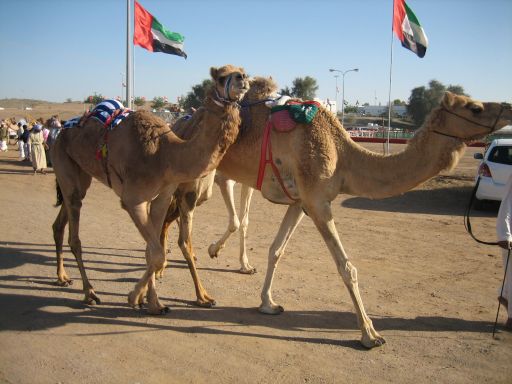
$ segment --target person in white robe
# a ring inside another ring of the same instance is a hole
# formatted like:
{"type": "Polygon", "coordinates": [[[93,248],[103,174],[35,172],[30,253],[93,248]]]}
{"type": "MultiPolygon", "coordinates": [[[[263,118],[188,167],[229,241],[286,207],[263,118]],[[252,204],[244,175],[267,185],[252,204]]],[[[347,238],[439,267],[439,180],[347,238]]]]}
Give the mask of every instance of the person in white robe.
{"type": "Polygon", "coordinates": [[[498,244],[502,249],[503,267],[506,272],[504,283],[500,284],[499,291],[499,295],[498,299],[501,305],[505,307],[507,311],[508,318],[505,324],[505,329],[512,330],[512,257],[508,257],[512,249],[512,175],[506,185],[505,195],[500,205],[500,206],[497,218],[496,228],[498,244]]]}

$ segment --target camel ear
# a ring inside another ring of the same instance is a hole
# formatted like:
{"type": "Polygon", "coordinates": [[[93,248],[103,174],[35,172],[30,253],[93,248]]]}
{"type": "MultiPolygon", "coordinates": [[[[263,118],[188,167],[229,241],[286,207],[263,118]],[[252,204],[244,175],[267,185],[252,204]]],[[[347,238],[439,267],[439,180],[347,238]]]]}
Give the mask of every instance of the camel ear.
{"type": "Polygon", "coordinates": [[[210,69],[210,73],[211,77],[215,80],[217,79],[218,72],[218,68],[214,67],[211,67],[210,69]]]}
{"type": "Polygon", "coordinates": [[[451,108],[453,106],[455,98],[455,95],[449,91],[446,91],[443,97],[442,101],[442,105],[447,108],[451,108]]]}

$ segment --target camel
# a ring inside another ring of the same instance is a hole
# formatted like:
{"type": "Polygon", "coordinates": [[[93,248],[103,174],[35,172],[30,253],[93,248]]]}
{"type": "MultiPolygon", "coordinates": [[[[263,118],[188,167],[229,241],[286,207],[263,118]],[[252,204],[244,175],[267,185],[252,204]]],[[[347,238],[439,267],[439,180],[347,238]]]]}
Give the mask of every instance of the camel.
{"type": "MultiPolygon", "coordinates": [[[[121,201],[122,208],[126,210],[147,244],[146,249],[147,270],[128,296],[130,306],[142,305],[146,294],[149,314],[166,313],[169,309],[160,303],[155,286],[155,273],[159,273],[165,266],[165,255],[159,240],[159,233],[173,193],[180,183],[191,181],[206,174],[216,167],[229,146],[235,141],[239,133],[240,117],[238,103],[248,89],[249,83],[243,68],[227,65],[220,68],[211,67],[210,72],[214,85],[207,95],[200,113],[194,118],[194,123],[204,127],[188,140],[183,140],[172,133],[163,120],[142,109],[131,113],[116,127],[108,131],[102,123],[92,118],[86,119],[82,126],[66,129],[61,132],[51,149],[57,183],[58,201],[62,205],[52,228],[56,245],[58,285],[67,285],[71,282],[63,267],[62,248],[65,226],[69,223],[69,245],[78,265],[83,282],[84,302],[88,304],[101,303],[87,277],[82,259],[82,250],[79,235],[79,221],[82,202],[93,178],[112,188],[121,201]]],[[[191,257],[188,261],[191,273],[195,272],[194,261],[191,257]]]]}
{"type": "MultiPolygon", "coordinates": [[[[161,245],[166,248],[168,236],[168,229],[172,222],[186,212],[192,215],[194,208],[210,198],[214,181],[219,187],[228,211],[229,219],[228,229],[219,241],[210,245],[209,250],[210,257],[217,257],[220,251],[231,234],[240,229],[240,272],[244,274],[254,274],[257,270],[249,264],[245,243],[246,232],[248,225],[248,211],[253,189],[243,184],[240,216],[242,220],[238,218],[234,202],[233,190],[236,182],[227,178],[219,172],[214,170],[209,175],[191,182],[180,184],[175,192],[173,200],[168,210],[161,233],[161,245]],[[188,196],[187,202],[182,201],[184,196],[188,196]]],[[[251,87],[242,100],[242,116],[245,111],[249,112],[249,107],[255,103],[260,103],[274,99],[277,91],[277,84],[270,79],[256,77],[251,80],[251,87]]],[[[195,127],[186,120],[179,120],[172,128],[177,135],[184,139],[194,134],[195,127]]],[[[190,235],[178,241],[181,245],[182,241],[188,244],[187,249],[193,249],[190,235]]],[[[182,230],[180,226],[180,235],[182,230]]],[[[243,126],[247,126],[247,122],[243,126]]]]}
{"type": "MultiPolygon", "coordinates": [[[[272,298],[272,283],[278,264],[295,229],[305,214],[311,218],[325,242],[353,302],[361,334],[361,344],[367,348],[377,347],[385,343],[385,339],[374,329],[372,322],[365,311],[358,286],[357,270],[350,261],[341,243],[330,207],[332,201],[341,193],[375,199],[398,195],[406,192],[444,170],[450,170],[456,165],[468,142],[482,137],[506,125],[512,118],[511,105],[488,102],[484,103],[447,92],[439,104],[430,114],[421,128],[402,152],[390,155],[383,155],[369,151],[353,141],[335,116],[322,107],[310,124],[298,123],[294,130],[286,133],[270,131],[271,152],[278,175],[268,165],[262,179],[261,192],[265,198],[273,203],[290,205],[269,250],[267,270],[261,296],[260,312],[267,314],[279,314],[285,309],[272,298]]],[[[269,117],[270,110],[262,104],[254,104],[250,109],[250,126],[228,150],[217,168],[224,176],[249,187],[256,188],[264,129],[269,117]]]]}

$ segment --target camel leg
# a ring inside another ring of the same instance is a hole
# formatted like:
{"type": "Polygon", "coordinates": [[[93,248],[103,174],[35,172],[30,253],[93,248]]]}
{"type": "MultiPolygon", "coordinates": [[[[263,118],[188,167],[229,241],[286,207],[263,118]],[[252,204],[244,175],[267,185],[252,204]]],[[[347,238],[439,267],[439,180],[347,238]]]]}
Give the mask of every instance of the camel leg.
{"type": "Polygon", "coordinates": [[[156,290],[155,273],[162,270],[165,266],[166,261],[163,247],[161,246],[159,237],[157,234],[160,230],[162,226],[162,222],[157,226],[153,226],[148,213],[148,202],[142,202],[132,205],[123,200],[123,206],[127,211],[147,244],[146,253],[147,268],[143,276],[129,294],[128,299],[129,304],[134,307],[143,303],[144,296],[147,295],[148,305],[148,313],[153,314],[162,314],[168,312],[169,308],[160,303],[156,290]]]}
{"type": "Polygon", "coordinates": [[[196,303],[198,306],[205,307],[211,307],[216,304],[215,300],[209,296],[207,292],[202,285],[196,268],[194,255],[192,247],[191,236],[194,208],[195,207],[189,207],[184,200],[179,209],[180,213],[179,229],[180,231],[178,242],[178,244],[187,262],[194,284],[197,298],[196,303]]]}
{"type": "Polygon", "coordinates": [[[281,223],[277,234],[269,250],[267,270],[264,283],[261,294],[261,298],[262,302],[259,308],[259,311],[266,314],[278,314],[284,311],[283,307],[275,303],[272,298],[272,282],[279,260],[283,255],[287,244],[296,228],[300,222],[304,215],[300,203],[294,203],[296,204],[290,205],[281,223]]]}
{"type": "Polygon", "coordinates": [[[246,274],[252,274],[256,273],[256,268],[252,267],[249,263],[246,250],[246,246],[247,230],[249,222],[249,210],[253,192],[254,192],[254,189],[246,185],[242,185],[241,194],[241,201],[240,214],[241,220],[239,229],[240,247],[240,263],[241,265],[240,272],[246,274]]]}
{"type": "Polygon", "coordinates": [[[234,186],[236,182],[234,180],[226,179],[218,174],[217,173],[216,181],[219,187],[227,209],[228,210],[229,220],[228,228],[222,237],[216,242],[211,244],[208,249],[209,254],[211,258],[217,257],[220,250],[224,248],[227,240],[231,235],[233,233],[237,231],[240,225],[240,223],[236,212],[234,200],[234,186]]]}
{"type": "Polygon", "coordinates": [[[68,286],[72,284],[72,280],[68,276],[65,270],[64,266],[63,255],[62,257],[63,241],[65,228],[68,222],[68,218],[66,208],[63,203],[52,227],[53,231],[55,245],[56,249],[57,265],[57,273],[58,279],[56,284],[60,286],[68,286]]]}
{"type": "Polygon", "coordinates": [[[82,205],[82,201],[85,196],[86,192],[90,185],[92,180],[91,176],[76,167],[73,171],[75,173],[67,178],[63,184],[60,181],[63,177],[59,177],[59,184],[61,188],[64,201],[63,206],[65,207],[68,220],[69,233],[69,237],[68,241],[71,251],[75,257],[81,276],[83,284],[84,300],[86,304],[91,305],[95,303],[100,304],[101,302],[94,290],[88,279],[82,257],[82,252],[81,241],[79,237],[79,232],[80,212],[82,205]],[[68,185],[71,180],[72,186],[68,185]]]}
{"type": "Polygon", "coordinates": [[[371,320],[366,313],[364,307],[360,294],[358,286],[357,271],[348,258],[344,250],[338,235],[333,218],[329,202],[325,202],[321,205],[315,204],[306,208],[309,216],[311,217],[325,242],[336,264],[339,273],[348,289],[356,311],[359,326],[362,332],[361,343],[367,348],[371,348],[379,346],[385,343],[384,338],[380,336],[374,328],[371,320]]]}
{"type": "MultiPolygon", "coordinates": [[[[179,216],[179,210],[176,204],[178,203],[174,200],[169,206],[163,223],[161,232],[160,237],[161,244],[164,249],[166,253],[169,253],[168,244],[168,231],[170,226],[179,216]]],[[[157,276],[158,278],[162,276],[157,276]]]]}

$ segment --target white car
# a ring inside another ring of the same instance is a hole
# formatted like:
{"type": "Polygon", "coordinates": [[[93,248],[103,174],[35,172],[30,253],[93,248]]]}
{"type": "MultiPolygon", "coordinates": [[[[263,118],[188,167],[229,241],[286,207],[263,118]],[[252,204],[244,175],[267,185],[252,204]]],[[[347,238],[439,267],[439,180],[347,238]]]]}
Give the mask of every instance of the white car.
{"type": "Polygon", "coordinates": [[[480,183],[476,192],[475,208],[482,208],[482,204],[484,200],[501,201],[505,193],[505,187],[508,180],[512,173],[512,138],[510,139],[497,139],[493,140],[487,149],[484,154],[480,153],[475,153],[473,158],[481,160],[477,173],[476,180],[480,179],[480,183]]]}

